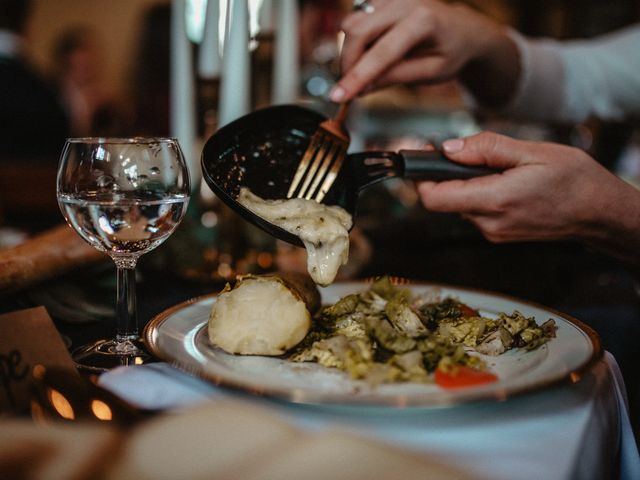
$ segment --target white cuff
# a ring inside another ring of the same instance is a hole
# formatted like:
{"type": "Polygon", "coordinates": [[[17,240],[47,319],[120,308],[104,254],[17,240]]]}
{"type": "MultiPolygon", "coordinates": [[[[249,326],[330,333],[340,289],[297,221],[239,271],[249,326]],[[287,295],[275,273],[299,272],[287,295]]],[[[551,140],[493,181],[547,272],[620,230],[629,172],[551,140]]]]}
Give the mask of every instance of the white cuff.
{"type": "Polygon", "coordinates": [[[509,29],[507,33],[517,46],[519,53],[521,74],[512,100],[499,112],[508,114],[514,118],[536,121],[558,121],[563,120],[562,116],[563,105],[566,100],[565,73],[558,42],[549,39],[539,40],[533,40],[527,39],[513,29],[509,29]]]}

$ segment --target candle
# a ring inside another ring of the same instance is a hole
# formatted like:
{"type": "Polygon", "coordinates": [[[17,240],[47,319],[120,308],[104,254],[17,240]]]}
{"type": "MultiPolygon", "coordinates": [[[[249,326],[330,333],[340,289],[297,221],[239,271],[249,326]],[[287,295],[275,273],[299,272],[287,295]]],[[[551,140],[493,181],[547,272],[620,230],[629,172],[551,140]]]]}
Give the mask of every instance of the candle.
{"type": "Polygon", "coordinates": [[[273,9],[273,5],[271,0],[263,0],[258,13],[258,19],[259,29],[261,34],[268,34],[273,32],[274,28],[273,9]]]}
{"type": "Polygon", "coordinates": [[[279,0],[276,4],[276,13],[275,52],[273,78],[272,104],[293,103],[298,99],[299,81],[299,54],[298,11],[297,0],[279,0]]]}
{"type": "Polygon", "coordinates": [[[222,65],[222,71],[219,116],[219,125],[222,126],[243,115],[250,111],[250,68],[249,45],[249,17],[247,0],[233,0],[231,4],[227,9],[227,18],[228,32],[226,36],[222,65]]]}
{"type": "Polygon", "coordinates": [[[203,37],[200,45],[198,63],[198,70],[200,78],[205,79],[213,79],[220,77],[221,67],[221,60],[219,48],[219,17],[220,9],[218,0],[208,0],[206,10],[203,37]]]}
{"type": "Polygon", "coordinates": [[[199,159],[194,153],[194,145],[196,137],[195,116],[195,92],[191,44],[187,38],[185,22],[185,10],[186,4],[185,0],[174,0],[172,4],[171,19],[171,38],[170,61],[171,66],[170,81],[170,88],[171,92],[170,101],[171,112],[170,125],[171,134],[178,139],[188,166],[193,190],[199,189],[201,177],[201,171],[199,159]]]}

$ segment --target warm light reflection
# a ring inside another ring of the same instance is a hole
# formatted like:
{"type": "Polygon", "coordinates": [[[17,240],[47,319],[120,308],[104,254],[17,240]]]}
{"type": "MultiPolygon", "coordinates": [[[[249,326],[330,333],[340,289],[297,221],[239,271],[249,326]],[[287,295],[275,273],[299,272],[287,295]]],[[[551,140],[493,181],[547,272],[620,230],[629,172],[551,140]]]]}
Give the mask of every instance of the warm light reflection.
{"type": "Polygon", "coordinates": [[[46,418],[44,412],[40,404],[35,400],[31,400],[31,416],[34,421],[39,424],[45,424],[46,418]]]}
{"type": "Polygon", "coordinates": [[[91,401],[91,410],[95,417],[99,419],[99,420],[108,421],[112,420],[113,416],[111,408],[107,404],[100,400],[95,399],[91,401]]]}
{"type": "Polygon", "coordinates": [[[206,262],[214,262],[218,257],[218,253],[219,253],[217,249],[212,247],[208,247],[210,248],[205,248],[203,252],[203,257],[206,262]]]}
{"type": "Polygon", "coordinates": [[[49,388],[47,392],[50,403],[60,416],[66,419],[71,420],[75,419],[75,414],[73,409],[70,403],[64,395],[58,391],[54,389],[49,388]]]}
{"type": "Polygon", "coordinates": [[[232,275],[233,271],[231,267],[228,263],[221,263],[218,268],[217,271],[221,278],[226,278],[232,275]]]}
{"type": "Polygon", "coordinates": [[[141,357],[135,357],[134,364],[138,365],[142,365],[144,363],[144,359],[141,357]]]}
{"type": "Polygon", "coordinates": [[[271,253],[267,252],[262,252],[258,254],[257,258],[257,262],[260,267],[264,269],[267,269],[271,267],[273,262],[273,257],[271,253]]]}
{"type": "Polygon", "coordinates": [[[42,380],[46,374],[46,370],[44,366],[40,364],[36,364],[33,368],[32,371],[32,375],[35,379],[42,380]]]}

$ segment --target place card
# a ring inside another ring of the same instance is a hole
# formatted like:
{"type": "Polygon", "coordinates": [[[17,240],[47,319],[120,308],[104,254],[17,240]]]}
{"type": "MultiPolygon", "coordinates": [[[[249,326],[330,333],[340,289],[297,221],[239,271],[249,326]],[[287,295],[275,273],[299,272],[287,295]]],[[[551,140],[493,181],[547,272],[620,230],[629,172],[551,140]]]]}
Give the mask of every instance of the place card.
{"type": "Polygon", "coordinates": [[[40,364],[47,368],[57,368],[67,370],[78,376],[75,365],[65,346],[63,341],[53,322],[44,307],[36,307],[0,315],[0,413],[16,412],[27,412],[29,408],[31,381],[31,373],[34,366],[40,364]]]}

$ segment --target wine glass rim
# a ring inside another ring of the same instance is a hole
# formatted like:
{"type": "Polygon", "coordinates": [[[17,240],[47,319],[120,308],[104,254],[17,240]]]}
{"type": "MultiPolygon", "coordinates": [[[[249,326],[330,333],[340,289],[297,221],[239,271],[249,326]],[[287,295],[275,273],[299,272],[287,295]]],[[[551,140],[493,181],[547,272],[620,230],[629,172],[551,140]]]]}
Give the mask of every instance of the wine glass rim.
{"type": "Polygon", "coordinates": [[[123,137],[71,137],[66,139],[66,143],[105,144],[132,144],[141,143],[145,144],[168,143],[177,143],[178,141],[176,137],[147,137],[143,136],[123,137]]]}

